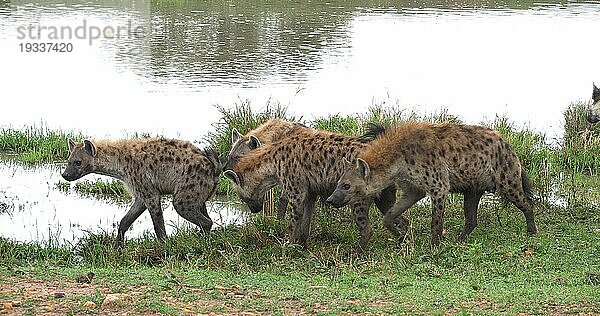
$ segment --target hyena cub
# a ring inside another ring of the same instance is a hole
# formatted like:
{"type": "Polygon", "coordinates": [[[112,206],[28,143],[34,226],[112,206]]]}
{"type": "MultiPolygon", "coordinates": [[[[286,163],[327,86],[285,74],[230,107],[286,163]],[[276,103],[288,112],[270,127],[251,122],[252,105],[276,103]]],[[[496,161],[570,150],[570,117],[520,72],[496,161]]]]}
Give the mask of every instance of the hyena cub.
{"type": "Polygon", "coordinates": [[[593,90],[592,99],[593,101],[589,109],[587,114],[587,118],[588,122],[592,123],[596,123],[600,121],[600,89],[598,89],[593,83],[593,90]]]}
{"type": "MultiPolygon", "coordinates": [[[[310,229],[310,224],[317,197],[325,198],[331,194],[344,170],[344,159],[355,161],[357,155],[366,146],[367,140],[360,138],[309,129],[302,129],[282,140],[258,148],[241,157],[231,170],[227,170],[223,173],[232,181],[235,191],[254,213],[262,208],[264,194],[275,185],[280,184],[283,190],[288,196],[292,211],[289,227],[290,240],[305,247],[310,229]]],[[[350,205],[360,232],[359,252],[365,248],[372,234],[372,230],[369,220],[368,209],[374,197],[379,210],[384,214],[395,201],[395,188],[392,184],[391,188],[381,188],[382,193],[365,199],[358,200],[350,205]]]]}
{"type": "MultiPolygon", "coordinates": [[[[232,131],[232,148],[229,154],[227,163],[224,169],[233,169],[238,160],[249,152],[263,145],[267,145],[292,135],[299,130],[307,130],[309,128],[300,123],[287,121],[280,119],[270,119],[245,135],[241,135],[235,127],[232,131]]],[[[288,204],[288,200],[284,192],[282,191],[278,206],[277,215],[277,219],[284,219],[286,210],[288,204]]]]}
{"type": "Polygon", "coordinates": [[[443,226],[444,208],[447,196],[452,192],[464,194],[465,225],[459,240],[464,241],[477,225],[477,210],[480,199],[485,191],[495,191],[517,206],[524,213],[527,224],[527,231],[533,235],[537,232],[532,208],[530,184],[517,156],[508,143],[495,131],[478,126],[420,123],[410,122],[386,130],[359,154],[355,164],[349,164],[346,171],[339,181],[336,189],[328,200],[338,206],[366,199],[384,188],[396,183],[402,191],[402,196],[384,217],[385,225],[392,233],[402,239],[407,230],[408,220],[402,215],[409,207],[427,195],[432,199],[432,245],[439,245],[443,226]]]}
{"type": "Polygon", "coordinates": [[[167,238],[161,206],[161,195],[173,194],[172,204],[180,216],[200,227],[205,232],[211,231],[212,221],[208,215],[205,203],[215,191],[223,166],[214,150],[210,148],[202,150],[185,141],[164,139],[137,139],[139,140],[95,141],[86,140],[78,144],[69,139],[68,143],[70,152],[67,166],[62,175],[65,180],[70,181],[76,180],[90,173],[110,176],[123,181],[134,197],[134,203],[119,224],[117,242],[122,245],[124,240],[124,235],[134,221],[147,209],[150,213],[157,238],[163,240],[167,238]]]}

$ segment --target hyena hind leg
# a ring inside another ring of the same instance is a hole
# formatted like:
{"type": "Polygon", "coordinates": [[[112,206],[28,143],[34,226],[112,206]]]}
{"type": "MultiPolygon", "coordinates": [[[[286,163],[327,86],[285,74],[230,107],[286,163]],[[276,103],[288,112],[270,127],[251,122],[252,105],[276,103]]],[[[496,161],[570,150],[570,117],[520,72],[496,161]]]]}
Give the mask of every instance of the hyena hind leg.
{"type": "Polygon", "coordinates": [[[530,200],[526,196],[521,187],[517,188],[511,188],[507,190],[506,194],[504,194],[505,198],[514,204],[518,208],[522,211],[526,220],[527,228],[527,232],[530,234],[536,234],[537,232],[533,210],[533,206],[530,200]]]}
{"type": "Polygon", "coordinates": [[[213,223],[208,214],[205,202],[198,200],[198,194],[190,194],[191,198],[182,198],[182,194],[177,194],[177,193],[173,195],[173,205],[177,213],[183,218],[199,227],[204,233],[210,232],[212,227],[213,223]]]}
{"type": "Polygon", "coordinates": [[[470,233],[474,230],[477,225],[477,218],[478,206],[483,193],[479,192],[468,192],[464,194],[464,208],[465,224],[462,232],[459,238],[459,242],[464,243],[468,237],[470,233]]]}

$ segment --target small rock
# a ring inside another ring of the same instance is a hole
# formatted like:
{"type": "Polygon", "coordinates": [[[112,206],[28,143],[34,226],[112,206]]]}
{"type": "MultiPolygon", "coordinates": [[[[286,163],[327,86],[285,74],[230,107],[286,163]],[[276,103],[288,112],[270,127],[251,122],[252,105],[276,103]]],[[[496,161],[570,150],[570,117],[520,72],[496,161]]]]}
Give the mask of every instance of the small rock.
{"type": "Polygon", "coordinates": [[[13,304],[9,302],[7,302],[2,304],[2,309],[5,310],[12,310],[13,308],[13,304]]]}
{"type": "Polygon", "coordinates": [[[91,283],[95,275],[94,272],[90,272],[85,275],[81,275],[76,277],[76,282],[81,283],[87,283],[87,284],[91,283]]]}
{"type": "Polygon", "coordinates": [[[43,310],[49,312],[51,312],[55,310],[54,302],[50,301],[46,301],[45,303],[44,301],[44,307],[42,307],[43,310]]]}
{"type": "Polygon", "coordinates": [[[91,309],[96,308],[96,304],[94,302],[90,301],[86,301],[83,305],[84,308],[88,308],[91,309]]]}
{"type": "Polygon", "coordinates": [[[21,301],[15,300],[16,301],[12,301],[12,306],[15,307],[20,307],[21,305],[21,301]]]}
{"type": "Polygon", "coordinates": [[[128,294],[124,293],[116,293],[114,294],[108,294],[105,298],[101,305],[102,308],[105,308],[116,304],[116,303],[125,301],[130,299],[132,297],[128,294]]]}
{"type": "Polygon", "coordinates": [[[54,295],[55,298],[64,298],[66,295],[66,293],[64,292],[55,292],[54,295]]]}

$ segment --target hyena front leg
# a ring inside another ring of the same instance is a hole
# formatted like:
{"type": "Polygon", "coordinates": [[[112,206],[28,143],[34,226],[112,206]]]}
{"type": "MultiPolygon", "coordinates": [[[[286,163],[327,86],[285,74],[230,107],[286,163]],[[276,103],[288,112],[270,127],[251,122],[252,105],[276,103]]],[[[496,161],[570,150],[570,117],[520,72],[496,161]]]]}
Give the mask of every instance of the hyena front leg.
{"type": "Polygon", "coordinates": [[[431,242],[434,247],[438,247],[441,239],[443,229],[444,211],[445,205],[447,198],[448,193],[444,191],[439,192],[432,192],[431,196],[432,204],[432,218],[431,227],[432,237],[431,242]]]}
{"type": "Polygon", "coordinates": [[[116,241],[118,246],[123,246],[124,242],[124,236],[125,232],[129,229],[132,224],[146,209],[146,207],[143,202],[141,198],[135,198],[134,202],[130,209],[127,213],[122,219],[119,224],[118,231],[117,239],[116,241]]]}
{"type": "Polygon", "coordinates": [[[371,203],[371,199],[367,199],[367,200],[353,204],[352,207],[353,214],[355,221],[360,233],[360,238],[357,250],[357,252],[362,253],[365,251],[367,245],[373,234],[373,230],[369,220],[369,207],[371,203]]]}
{"type": "Polygon", "coordinates": [[[144,198],[144,203],[148,209],[152,220],[156,236],[156,238],[163,241],[167,239],[167,237],[162,209],[160,201],[160,194],[152,195],[144,198]]]}
{"type": "Polygon", "coordinates": [[[477,225],[477,218],[478,206],[483,193],[479,192],[465,192],[464,195],[464,207],[465,225],[463,231],[459,237],[459,242],[465,242],[469,235],[474,229],[477,225]]]}
{"type": "Polygon", "coordinates": [[[426,195],[420,190],[411,186],[404,186],[402,189],[402,195],[401,197],[384,216],[384,223],[386,227],[391,233],[397,237],[399,242],[403,241],[407,232],[409,221],[402,215],[405,211],[421,199],[426,195]]]}
{"type": "MultiPolygon", "coordinates": [[[[288,230],[289,241],[292,243],[296,243],[300,244],[298,238],[301,234],[301,226],[304,216],[304,209],[305,194],[297,194],[289,197],[289,203],[292,209],[289,221],[288,230]]],[[[306,247],[305,243],[303,246],[306,247]]]]}
{"type": "Polygon", "coordinates": [[[395,185],[392,185],[381,192],[378,197],[374,199],[374,201],[377,207],[383,215],[395,204],[396,200],[396,189],[395,185]]]}
{"type": "Polygon", "coordinates": [[[296,240],[298,240],[298,243],[306,247],[308,238],[310,234],[310,227],[315,207],[316,199],[315,195],[308,194],[308,195],[303,204],[304,211],[303,213],[302,220],[300,224],[300,228],[299,235],[296,236],[296,240]]]}

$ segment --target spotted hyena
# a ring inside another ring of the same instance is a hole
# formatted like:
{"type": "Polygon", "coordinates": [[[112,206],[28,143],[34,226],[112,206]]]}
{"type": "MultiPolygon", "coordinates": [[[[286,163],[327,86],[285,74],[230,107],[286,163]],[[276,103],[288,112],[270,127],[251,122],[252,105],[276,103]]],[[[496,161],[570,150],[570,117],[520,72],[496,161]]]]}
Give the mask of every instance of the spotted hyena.
{"type": "Polygon", "coordinates": [[[459,238],[463,242],[477,225],[477,210],[480,199],[486,191],[495,191],[517,206],[525,215],[528,233],[533,234],[537,232],[532,208],[530,184],[517,156],[508,143],[496,132],[485,127],[447,124],[436,124],[411,122],[399,125],[384,132],[360,153],[355,163],[349,164],[346,171],[339,181],[335,190],[328,200],[338,206],[367,199],[382,189],[395,183],[402,192],[402,196],[384,217],[385,225],[392,233],[402,239],[408,226],[408,220],[402,215],[408,208],[427,195],[431,196],[432,206],[432,245],[439,245],[443,224],[444,208],[447,196],[452,192],[464,194],[465,227],[459,238]]]}
{"type": "Polygon", "coordinates": [[[161,195],[172,194],[174,208],[180,216],[200,227],[203,231],[208,232],[212,226],[212,222],[208,215],[205,203],[214,192],[219,181],[222,165],[214,150],[209,148],[202,150],[186,141],[165,139],[138,139],[140,140],[96,141],[85,140],[78,144],[69,139],[68,143],[70,152],[67,166],[62,175],[65,180],[72,181],[91,173],[106,175],[123,181],[134,197],[134,203],[119,224],[117,239],[118,244],[123,243],[125,233],[134,221],[147,209],[151,216],[157,238],[162,240],[167,239],[161,205],[161,195]]]}
{"type": "Polygon", "coordinates": [[[596,123],[600,121],[600,89],[597,88],[594,83],[593,87],[593,91],[592,98],[593,101],[588,111],[587,118],[587,120],[591,123],[596,123]]]}
{"type": "MultiPolygon", "coordinates": [[[[239,159],[251,151],[261,146],[261,144],[267,145],[293,134],[299,130],[304,130],[309,128],[302,124],[295,122],[291,122],[280,119],[270,119],[245,135],[241,135],[235,127],[232,131],[232,148],[228,156],[228,160],[225,169],[232,169],[239,159]]],[[[277,219],[284,219],[288,201],[283,191],[278,204],[277,219]]]]}
{"type": "MultiPolygon", "coordinates": [[[[224,174],[232,181],[235,190],[242,200],[254,211],[260,211],[265,192],[279,183],[288,196],[292,211],[289,227],[290,241],[305,246],[317,197],[324,199],[332,193],[345,168],[344,159],[355,161],[357,155],[367,145],[368,139],[308,129],[302,129],[284,139],[251,151],[239,159],[232,170],[226,170],[224,174]]],[[[365,199],[358,200],[350,205],[360,232],[359,251],[364,249],[372,234],[368,210],[373,199],[378,207],[384,214],[395,201],[395,186],[389,188],[382,188],[381,193],[365,199]]]]}

